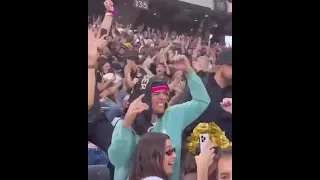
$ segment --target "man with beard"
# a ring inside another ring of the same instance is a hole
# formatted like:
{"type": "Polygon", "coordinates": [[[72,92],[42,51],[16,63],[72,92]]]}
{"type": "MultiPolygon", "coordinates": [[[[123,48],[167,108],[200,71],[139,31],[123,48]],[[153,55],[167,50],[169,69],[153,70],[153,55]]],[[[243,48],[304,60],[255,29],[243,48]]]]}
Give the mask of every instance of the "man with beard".
{"type": "MultiPolygon", "coordinates": [[[[185,128],[184,133],[184,138],[188,137],[196,126],[200,123],[209,122],[213,122],[217,124],[225,133],[225,134],[230,141],[232,141],[232,114],[224,110],[224,106],[221,106],[221,101],[222,103],[224,98],[232,98],[232,49],[227,49],[219,54],[218,58],[216,62],[216,73],[210,73],[198,72],[198,74],[201,78],[204,84],[211,99],[210,103],[206,110],[199,117],[199,118],[187,127],[185,128]]],[[[190,100],[191,96],[187,87],[181,95],[183,102],[190,100]]]]}

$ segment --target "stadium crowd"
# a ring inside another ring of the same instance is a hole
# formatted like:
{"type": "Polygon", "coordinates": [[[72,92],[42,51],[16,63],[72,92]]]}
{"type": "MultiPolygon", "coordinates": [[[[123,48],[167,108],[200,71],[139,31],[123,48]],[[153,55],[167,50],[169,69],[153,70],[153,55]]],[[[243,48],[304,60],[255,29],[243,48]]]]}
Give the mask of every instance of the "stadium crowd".
{"type": "Polygon", "coordinates": [[[232,180],[232,48],[220,43],[213,43],[209,40],[205,41],[201,34],[203,30],[203,21],[193,35],[172,31],[165,31],[148,27],[143,24],[135,28],[130,25],[118,24],[113,17],[120,13],[116,11],[111,0],[105,0],[104,5],[106,10],[103,18],[100,17],[90,24],[88,20],[88,179],[95,180],[99,179],[130,180],[213,180],[232,180]]]}

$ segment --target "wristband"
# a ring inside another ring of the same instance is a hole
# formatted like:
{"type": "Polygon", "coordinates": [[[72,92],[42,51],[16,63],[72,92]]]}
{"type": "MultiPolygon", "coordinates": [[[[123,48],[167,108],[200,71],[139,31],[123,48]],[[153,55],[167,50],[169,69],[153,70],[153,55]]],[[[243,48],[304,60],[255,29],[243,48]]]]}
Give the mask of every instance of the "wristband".
{"type": "Polygon", "coordinates": [[[104,12],[108,13],[111,13],[113,15],[117,15],[118,13],[119,12],[115,9],[116,10],[111,11],[113,10],[107,10],[104,12]]]}
{"type": "Polygon", "coordinates": [[[88,69],[95,69],[95,65],[88,65],[88,69]]]}

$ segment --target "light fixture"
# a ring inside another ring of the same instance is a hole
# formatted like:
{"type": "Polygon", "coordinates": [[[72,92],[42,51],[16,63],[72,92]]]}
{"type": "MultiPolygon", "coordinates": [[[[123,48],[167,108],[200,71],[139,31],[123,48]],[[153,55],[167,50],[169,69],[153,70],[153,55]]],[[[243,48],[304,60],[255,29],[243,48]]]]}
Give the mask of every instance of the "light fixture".
{"type": "Polygon", "coordinates": [[[208,17],[208,15],[205,15],[205,17],[208,17]]]}
{"type": "Polygon", "coordinates": [[[152,14],[155,16],[156,16],[156,13],[152,14]]]}
{"type": "Polygon", "coordinates": [[[196,21],[198,20],[193,20],[196,21]]]}

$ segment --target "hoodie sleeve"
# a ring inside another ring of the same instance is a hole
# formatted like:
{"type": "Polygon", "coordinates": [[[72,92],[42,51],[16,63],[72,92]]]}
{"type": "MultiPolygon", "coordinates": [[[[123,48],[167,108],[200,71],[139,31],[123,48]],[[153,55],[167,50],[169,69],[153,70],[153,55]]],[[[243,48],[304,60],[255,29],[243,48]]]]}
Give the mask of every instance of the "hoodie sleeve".
{"type": "Polygon", "coordinates": [[[205,110],[208,106],[210,102],[210,98],[202,81],[199,76],[197,76],[195,72],[191,72],[186,75],[190,91],[192,98],[193,99],[189,101],[182,104],[179,104],[171,107],[170,111],[175,114],[183,115],[182,121],[182,127],[183,129],[190,124],[200,116],[205,110]]]}
{"type": "Polygon", "coordinates": [[[112,164],[117,167],[122,167],[128,165],[132,157],[136,147],[136,144],[139,138],[138,135],[135,134],[131,128],[125,128],[123,123],[123,119],[117,123],[112,135],[111,145],[110,146],[108,150],[108,152],[109,158],[112,164]]]}

